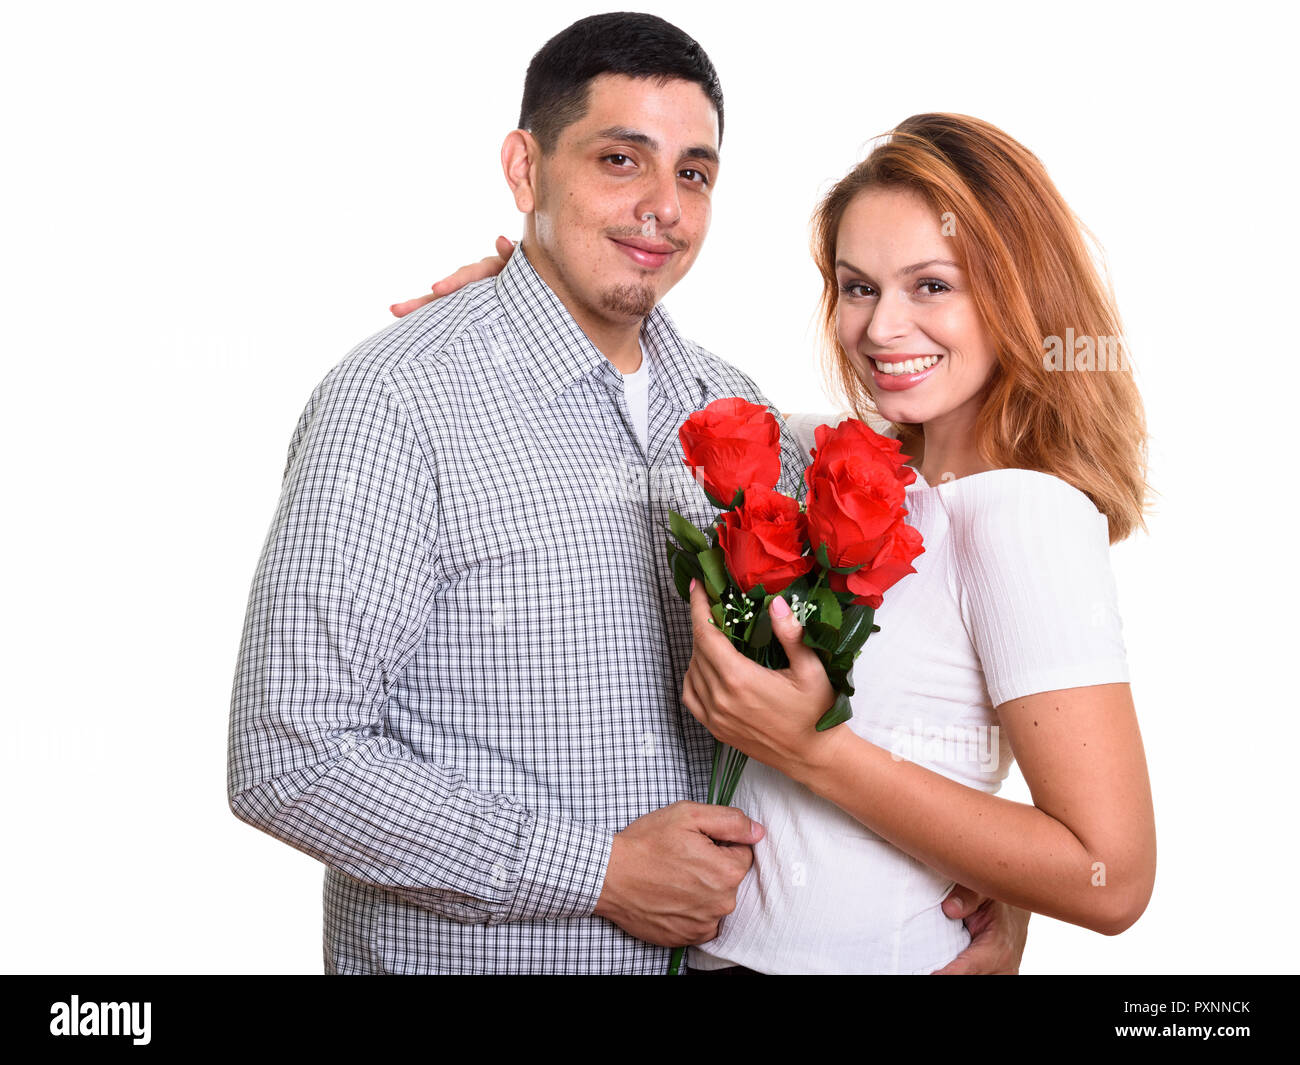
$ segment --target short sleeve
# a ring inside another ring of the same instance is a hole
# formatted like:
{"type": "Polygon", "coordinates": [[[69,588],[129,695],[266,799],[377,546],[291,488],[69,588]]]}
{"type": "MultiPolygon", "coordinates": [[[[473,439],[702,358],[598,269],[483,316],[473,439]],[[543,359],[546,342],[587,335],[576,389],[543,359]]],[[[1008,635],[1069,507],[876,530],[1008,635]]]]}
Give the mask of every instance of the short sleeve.
{"type": "Polygon", "coordinates": [[[793,412],[785,416],[786,425],[796,438],[803,449],[805,455],[809,457],[815,444],[815,432],[817,427],[822,425],[835,426],[847,418],[853,417],[850,411],[842,411],[837,413],[793,412]]]}
{"type": "Polygon", "coordinates": [[[1110,554],[1107,520],[1084,494],[1058,477],[1034,471],[1001,469],[939,486],[952,523],[954,569],[963,619],[980,660],[992,706],[1042,691],[1130,681],[1110,554]]]}

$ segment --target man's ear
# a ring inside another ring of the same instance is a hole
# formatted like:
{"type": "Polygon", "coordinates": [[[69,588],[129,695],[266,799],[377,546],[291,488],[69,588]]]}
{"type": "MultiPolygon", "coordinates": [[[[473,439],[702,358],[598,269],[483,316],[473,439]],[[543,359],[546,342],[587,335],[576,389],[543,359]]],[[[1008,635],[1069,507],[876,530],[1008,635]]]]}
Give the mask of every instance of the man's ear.
{"type": "Polygon", "coordinates": [[[508,134],[502,146],[501,159],[504,174],[513,194],[518,210],[527,215],[535,210],[537,201],[537,180],[541,155],[541,148],[535,137],[527,131],[517,129],[508,134]]]}

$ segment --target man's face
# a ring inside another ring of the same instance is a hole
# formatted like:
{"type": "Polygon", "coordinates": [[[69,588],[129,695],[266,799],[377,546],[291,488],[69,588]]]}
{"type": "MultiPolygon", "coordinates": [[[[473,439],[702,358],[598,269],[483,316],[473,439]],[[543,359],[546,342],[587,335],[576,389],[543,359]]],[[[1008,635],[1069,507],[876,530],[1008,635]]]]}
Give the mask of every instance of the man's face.
{"type": "Polygon", "coordinates": [[[710,225],[712,189],[718,174],[718,128],[716,111],[700,85],[675,78],[661,85],[656,80],[604,74],[590,82],[587,115],[562,131],[552,154],[541,157],[536,172],[533,223],[536,240],[524,248],[537,268],[579,319],[590,315],[610,324],[630,324],[644,318],[694,263],[710,225]]]}

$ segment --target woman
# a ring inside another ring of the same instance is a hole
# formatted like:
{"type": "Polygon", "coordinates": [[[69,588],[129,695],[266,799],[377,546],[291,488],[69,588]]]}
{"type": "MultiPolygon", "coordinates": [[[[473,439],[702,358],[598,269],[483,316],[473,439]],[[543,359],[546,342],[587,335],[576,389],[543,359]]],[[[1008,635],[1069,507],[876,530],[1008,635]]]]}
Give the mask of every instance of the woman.
{"type": "Polygon", "coordinates": [[[682,693],[685,705],[715,736],[752,756],[733,802],[766,828],[751,871],[717,937],[689,954],[697,971],[932,973],[965,949],[970,934],[939,907],[955,881],[1018,906],[1113,935],[1132,924],[1150,899],[1155,863],[1154,821],[1145,761],[1132,702],[1107,549],[1144,522],[1146,429],[1112,300],[1090,260],[1077,223],[1035,156],[995,127],[960,115],[927,114],[906,121],[826,195],[814,218],[814,253],[825,284],[821,308],[831,372],[859,418],[888,423],[918,474],[908,489],[909,520],[926,544],[913,573],[886,592],[873,635],[854,668],[853,720],[822,734],[812,727],[832,700],[830,685],[780,599],[773,601],[773,627],[791,652],[791,669],[775,674],[746,659],[710,628],[703,589],[692,592],[698,640],[682,693]],[[1020,762],[1035,805],[1010,802],[995,795],[1014,755],[1020,762]]]}
{"type": "MultiPolygon", "coordinates": [[[[930,972],[962,950],[969,937],[939,906],[954,880],[1009,903],[1113,935],[1131,925],[1146,907],[1155,875],[1154,821],[1145,761],[1128,682],[1107,548],[1142,523],[1146,491],[1144,415],[1131,373],[1109,356],[1121,333],[1117,313],[1088,256],[1076,222],[1034,155],[987,123],[955,115],[918,115],[905,122],[827,195],[815,217],[814,253],[824,281],[822,314],[835,374],[860,416],[876,413],[892,425],[918,474],[908,491],[909,519],[926,543],[912,574],[886,593],[875,634],[855,665],[854,718],[844,727],[818,734],[812,726],[833,698],[823,673],[794,669],[779,682],[720,640],[700,639],[685,682],[684,704],[712,733],[754,757],[733,800],[768,829],[736,904],[715,940],[691,952],[695,968],[737,965],[764,972],[930,972]],[[1014,754],[1034,797],[1033,807],[994,797],[1014,754]]],[[[708,622],[703,589],[692,592],[697,631],[708,622]]]]}

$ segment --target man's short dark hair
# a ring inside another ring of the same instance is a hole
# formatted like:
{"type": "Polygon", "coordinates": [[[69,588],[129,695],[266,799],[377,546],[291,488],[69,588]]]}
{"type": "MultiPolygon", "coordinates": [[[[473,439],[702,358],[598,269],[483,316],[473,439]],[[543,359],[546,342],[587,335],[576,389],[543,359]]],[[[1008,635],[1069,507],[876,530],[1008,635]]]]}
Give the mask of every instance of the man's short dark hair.
{"type": "Polygon", "coordinates": [[[550,39],[534,56],[527,70],[518,128],[531,131],[546,154],[553,151],[563,129],[586,115],[590,80],[603,73],[668,80],[679,79],[699,84],[716,109],[720,145],[723,126],[723,97],[717,72],[701,46],[692,38],[665,20],[649,14],[621,12],[595,15],[580,20],[550,39]]]}

